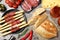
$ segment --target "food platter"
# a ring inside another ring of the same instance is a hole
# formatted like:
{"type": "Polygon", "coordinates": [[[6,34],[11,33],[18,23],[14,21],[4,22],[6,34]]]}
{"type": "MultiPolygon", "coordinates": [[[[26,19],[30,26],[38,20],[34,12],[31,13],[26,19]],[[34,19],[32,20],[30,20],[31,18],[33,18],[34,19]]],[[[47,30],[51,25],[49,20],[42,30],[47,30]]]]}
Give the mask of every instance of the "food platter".
{"type": "MultiPolygon", "coordinates": [[[[57,20],[58,18],[54,18],[50,15],[50,9],[48,8],[46,9],[46,13],[47,13],[48,17],[49,20],[52,21],[55,25],[57,27],[57,30],[58,30],[58,36],[50,39],[44,38],[43,37],[39,36],[39,34],[36,33],[35,32],[33,33],[33,37],[32,40],[60,40],[60,26],[58,25],[57,20]],[[36,39],[35,38],[36,38],[36,39]]],[[[27,27],[29,30],[33,30],[34,31],[32,27],[33,27],[33,25],[32,26],[27,26],[26,28],[23,28],[22,29],[14,33],[12,33],[3,37],[0,37],[0,40],[4,40],[5,39],[9,40],[10,37],[12,36],[12,35],[16,37],[16,40],[20,40],[21,37],[19,39],[17,37],[20,32],[19,31],[24,31],[27,27]]],[[[42,4],[40,4],[31,11],[30,12],[24,12],[24,14],[26,18],[25,19],[28,22],[31,18],[36,9],[38,9],[38,8],[42,8],[41,6],[42,4]]],[[[1,17],[3,16],[6,15],[7,10],[9,12],[9,11],[12,11],[9,9],[16,10],[16,9],[10,7],[5,3],[5,0],[2,0],[0,3],[0,4],[4,4],[6,7],[7,9],[5,12],[2,12],[0,13],[1,14],[0,17],[1,17]],[[9,10],[9,11],[8,10],[9,10]]],[[[18,6],[17,10],[24,10],[22,9],[21,5],[18,6]]],[[[28,31],[28,32],[30,32],[28,31]]],[[[22,37],[23,37],[23,36],[22,37]]],[[[28,39],[27,40],[28,40],[28,39]]]]}
{"type": "MultiPolygon", "coordinates": [[[[2,15],[2,17],[9,13],[10,12],[14,11],[18,11],[19,10],[11,9],[7,11],[2,15]]],[[[18,30],[18,32],[17,31],[13,34],[17,33],[21,32],[26,28],[21,28],[23,29],[18,30]]],[[[25,18],[25,19],[27,23],[26,16],[25,18]]]]}

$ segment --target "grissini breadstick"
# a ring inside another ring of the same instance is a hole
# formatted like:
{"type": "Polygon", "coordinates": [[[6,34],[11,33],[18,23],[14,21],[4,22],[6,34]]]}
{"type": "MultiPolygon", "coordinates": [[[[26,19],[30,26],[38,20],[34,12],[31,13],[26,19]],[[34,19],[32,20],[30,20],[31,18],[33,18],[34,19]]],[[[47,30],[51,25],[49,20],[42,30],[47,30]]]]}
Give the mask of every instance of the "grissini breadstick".
{"type": "Polygon", "coordinates": [[[4,36],[14,32],[22,28],[27,26],[29,24],[25,24],[21,26],[18,27],[20,28],[15,30],[14,28],[14,31],[9,31],[1,34],[0,36],[4,36]]]}
{"type": "Polygon", "coordinates": [[[2,27],[10,23],[15,20],[19,19],[23,17],[23,15],[22,15],[18,17],[13,20],[10,21],[5,23],[5,24],[2,25],[2,27]]]}
{"type": "MultiPolygon", "coordinates": [[[[10,25],[5,26],[0,29],[0,31],[5,29],[11,26],[13,24],[8,24],[10,25]]],[[[22,22],[24,19],[25,18],[22,18],[18,21],[22,22]]]]}
{"type": "Polygon", "coordinates": [[[23,15],[21,14],[23,13],[19,14],[9,18],[7,18],[4,20],[0,21],[0,23],[4,23],[2,22],[8,21],[17,17],[21,15],[23,15]],[[7,19],[8,19],[9,20],[7,20],[7,19]]]}
{"type": "Polygon", "coordinates": [[[23,21],[22,23],[15,25],[6,29],[0,31],[1,33],[11,29],[17,27],[22,26],[20,25],[26,24],[26,21],[23,21]]]}
{"type": "MultiPolygon", "coordinates": [[[[18,11],[13,15],[18,14],[25,12],[22,10],[20,11],[18,11]]],[[[2,20],[7,17],[5,16],[1,18],[0,19],[1,20],[2,20]]]]}

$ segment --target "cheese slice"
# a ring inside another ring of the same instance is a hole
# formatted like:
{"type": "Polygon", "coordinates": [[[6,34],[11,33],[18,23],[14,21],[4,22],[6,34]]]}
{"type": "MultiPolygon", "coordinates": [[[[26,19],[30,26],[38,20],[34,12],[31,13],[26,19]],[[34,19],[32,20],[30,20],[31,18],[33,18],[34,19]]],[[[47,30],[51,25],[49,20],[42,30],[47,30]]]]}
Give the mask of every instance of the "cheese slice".
{"type": "Polygon", "coordinates": [[[42,7],[45,8],[51,8],[57,5],[60,6],[60,0],[42,0],[42,7]]]}

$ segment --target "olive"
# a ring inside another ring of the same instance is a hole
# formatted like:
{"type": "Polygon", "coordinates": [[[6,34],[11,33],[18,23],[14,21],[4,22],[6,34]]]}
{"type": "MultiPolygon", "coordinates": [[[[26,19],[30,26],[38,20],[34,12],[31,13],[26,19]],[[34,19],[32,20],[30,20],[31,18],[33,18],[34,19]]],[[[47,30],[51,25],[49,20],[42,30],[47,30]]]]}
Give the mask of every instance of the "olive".
{"type": "Polygon", "coordinates": [[[1,4],[0,5],[0,11],[2,11],[2,12],[6,10],[6,9],[5,5],[1,4]]]}

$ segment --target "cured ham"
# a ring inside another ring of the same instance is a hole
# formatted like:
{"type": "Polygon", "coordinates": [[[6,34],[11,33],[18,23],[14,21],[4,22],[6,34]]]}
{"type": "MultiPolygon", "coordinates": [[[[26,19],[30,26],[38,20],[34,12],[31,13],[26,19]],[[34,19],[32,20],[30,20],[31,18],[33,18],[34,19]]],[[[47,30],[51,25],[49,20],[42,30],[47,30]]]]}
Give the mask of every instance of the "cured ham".
{"type": "Polygon", "coordinates": [[[32,7],[30,4],[29,5],[27,1],[24,1],[26,5],[29,9],[30,11],[32,7]]]}
{"type": "Polygon", "coordinates": [[[17,31],[21,28],[17,27],[14,27],[16,28],[13,28],[10,30],[12,33],[17,31]]]}
{"type": "Polygon", "coordinates": [[[16,20],[16,21],[11,23],[12,25],[12,26],[20,23],[20,20],[16,20]]]}
{"type": "Polygon", "coordinates": [[[24,0],[22,4],[22,8],[27,12],[31,11],[32,9],[38,6],[39,2],[39,0],[24,0]]]}
{"type": "Polygon", "coordinates": [[[32,6],[33,7],[39,6],[38,5],[38,4],[37,0],[29,0],[29,1],[32,6]]]}
{"type": "Polygon", "coordinates": [[[22,9],[22,11],[14,12],[15,11],[7,13],[4,17],[0,18],[0,23],[1,21],[2,20],[8,17],[14,16],[15,17],[22,15],[23,11],[22,9]],[[15,16],[15,15],[16,15],[17,16],[15,16]]]}
{"type": "Polygon", "coordinates": [[[15,18],[11,17],[9,19],[9,17],[4,20],[7,22],[11,20],[15,18]]]}
{"type": "Polygon", "coordinates": [[[5,18],[10,17],[15,15],[15,12],[11,12],[9,13],[8,13],[4,16],[5,18]]]}
{"type": "Polygon", "coordinates": [[[27,13],[27,11],[31,11],[32,8],[26,1],[22,3],[22,7],[27,13]]]}

